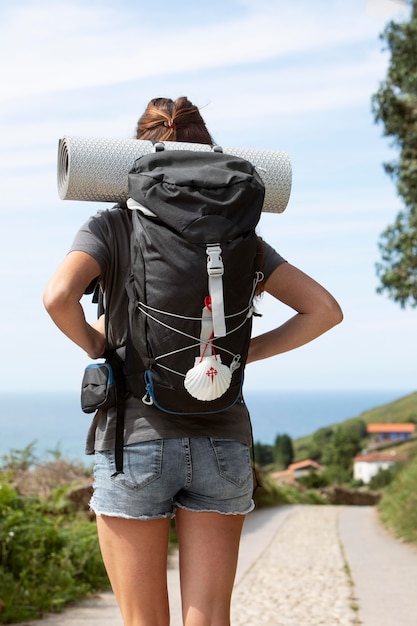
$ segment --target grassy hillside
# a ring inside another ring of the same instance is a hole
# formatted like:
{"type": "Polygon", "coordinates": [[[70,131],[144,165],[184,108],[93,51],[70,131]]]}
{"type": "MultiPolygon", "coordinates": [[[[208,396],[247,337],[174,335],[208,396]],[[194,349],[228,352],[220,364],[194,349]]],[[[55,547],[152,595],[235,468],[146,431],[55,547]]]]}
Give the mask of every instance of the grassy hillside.
{"type": "Polygon", "coordinates": [[[417,391],[387,404],[364,412],[357,416],[368,424],[378,422],[404,422],[413,421],[417,424],[417,391]]]}
{"type": "Polygon", "coordinates": [[[356,425],[359,420],[365,424],[380,422],[407,422],[411,421],[417,423],[417,391],[389,403],[363,412],[344,421],[333,424],[320,429],[309,435],[297,439],[293,442],[294,446],[295,460],[301,460],[306,458],[306,451],[310,449],[313,439],[322,431],[332,431],[339,427],[347,427],[356,425]]]}

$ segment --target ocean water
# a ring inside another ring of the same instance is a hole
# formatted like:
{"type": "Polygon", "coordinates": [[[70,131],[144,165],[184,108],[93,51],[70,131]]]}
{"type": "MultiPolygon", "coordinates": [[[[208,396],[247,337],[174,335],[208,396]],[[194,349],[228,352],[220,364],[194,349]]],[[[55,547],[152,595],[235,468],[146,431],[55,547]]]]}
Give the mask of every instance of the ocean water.
{"type": "MultiPolygon", "coordinates": [[[[90,457],[84,455],[84,442],[91,416],[85,414],[81,411],[78,392],[61,392],[17,393],[0,392],[0,456],[9,453],[12,449],[21,450],[34,441],[34,452],[42,460],[52,458],[50,454],[59,451],[65,458],[89,462],[90,457]]],[[[408,394],[404,391],[387,390],[367,391],[255,391],[247,390],[244,395],[252,417],[254,440],[266,444],[272,444],[277,434],[288,434],[294,439],[311,433],[319,428],[357,416],[362,412],[400,398],[408,394]]]]}

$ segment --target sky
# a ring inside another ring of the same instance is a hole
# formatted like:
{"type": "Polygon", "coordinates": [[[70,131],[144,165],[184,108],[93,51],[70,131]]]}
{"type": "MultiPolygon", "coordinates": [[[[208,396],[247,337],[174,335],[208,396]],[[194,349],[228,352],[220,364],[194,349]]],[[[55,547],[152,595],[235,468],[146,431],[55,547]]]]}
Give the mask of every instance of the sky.
{"type": "MultiPolygon", "coordinates": [[[[392,180],[385,174],[382,164],[398,156],[382,128],[374,123],[370,99],[386,75],[389,59],[379,36],[390,19],[407,19],[407,10],[401,0],[212,0],[208,2],[160,0],[152,4],[143,0],[18,0],[12,3],[0,0],[1,89],[0,94],[0,239],[0,269],[2,285],[0,328],[2,349],[0,391],[78,390],[88,357],[57,330],[42,306],[42,292],[49,278],[67,252],[77,230],[89,216],[107,204],[59,200],[56,182],[57,140],[66,135],[131,139],[138,119],[150,98],[186,96],[200,108],[211,133],[219,145],[287,151],[293,167],[293,187],[288,207],[282,215],[263,213],[258,232],[292,263],[321,283],[337,298],[345,314],[343,323],[307,346],[247,367],[245,385],[249,389],[302,390],[401,390],[405,393],[417,390],[415,358],[416,334],[416,310],[404,309],[376,291],[379,235],[394,219],[402,204],[392,180]]],[[[294,312],[265,295],[260,306],[263,317],[255,320],[254,335],[283,323],[294,312]]],[[[86,317],[94,320],[95,308],[85,299],[86,317]]]]}

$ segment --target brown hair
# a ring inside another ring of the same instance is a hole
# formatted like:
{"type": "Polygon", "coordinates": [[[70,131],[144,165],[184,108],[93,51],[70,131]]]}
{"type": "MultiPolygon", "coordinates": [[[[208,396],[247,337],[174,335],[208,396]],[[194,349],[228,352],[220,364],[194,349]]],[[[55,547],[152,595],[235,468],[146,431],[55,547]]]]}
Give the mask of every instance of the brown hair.
{"type": "Polygon", "coordinates": [[[135,139],[158,141],[173,141],[208,144],[214,144],[213,140],[207,128],[198,108],[194,105],[185,97],[181,97],[174,101],[166,98],[157,98],[150,101],[147,106],[143,114],[138,121],[136,129],[135,139]]]}

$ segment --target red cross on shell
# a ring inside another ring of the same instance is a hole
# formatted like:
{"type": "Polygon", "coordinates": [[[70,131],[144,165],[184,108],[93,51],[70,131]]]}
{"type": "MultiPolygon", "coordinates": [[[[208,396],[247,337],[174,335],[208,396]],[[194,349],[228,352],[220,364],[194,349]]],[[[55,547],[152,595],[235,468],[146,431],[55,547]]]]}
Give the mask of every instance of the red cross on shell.
{"type": "Polygon", "coordinates": [[[212,382],[214,382],[215,377],[218,373],[217,369],[213,368],[215,367],[211,367],[207,370],[206,375],[210,377],[212,382]]]}

